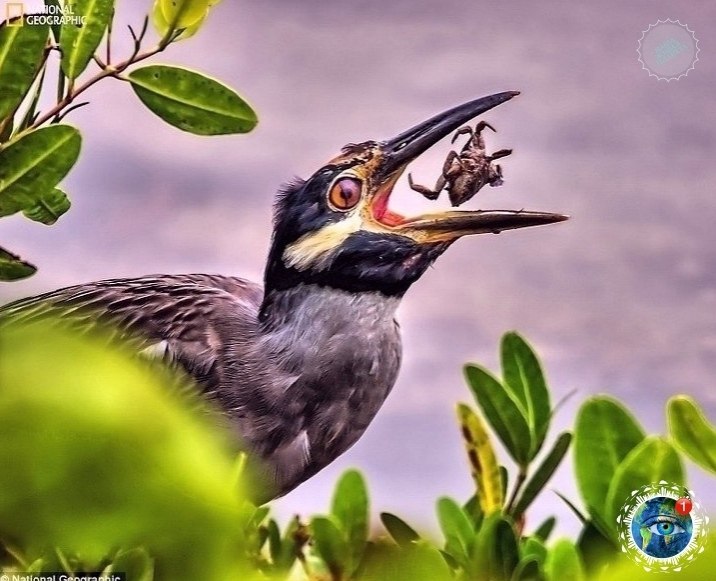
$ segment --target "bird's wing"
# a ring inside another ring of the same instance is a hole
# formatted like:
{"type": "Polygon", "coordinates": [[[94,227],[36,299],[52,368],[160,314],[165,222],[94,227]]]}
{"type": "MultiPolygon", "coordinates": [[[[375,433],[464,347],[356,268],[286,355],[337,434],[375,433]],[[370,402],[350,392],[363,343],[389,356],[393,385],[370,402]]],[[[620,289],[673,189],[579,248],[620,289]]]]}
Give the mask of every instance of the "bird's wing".
{"type": "Polygon", "coordinates": [[[248,326],[254,325],[263,294],[261,287],[252,282],[237,278],[206,275],[167,275],[125,279],[114,279],[70,287],[15,302],[0,308],[0,327],[7,322],[26,324],[53,317],[74,330],[88,331],[100,324],[108,325],[119,339],[128,341],[145,354],[153,354],[179,362],[185,370],[199,380],[205,379],[212,371],[220,354],[219,326],[222,321],[233,320],[248,326]]]}

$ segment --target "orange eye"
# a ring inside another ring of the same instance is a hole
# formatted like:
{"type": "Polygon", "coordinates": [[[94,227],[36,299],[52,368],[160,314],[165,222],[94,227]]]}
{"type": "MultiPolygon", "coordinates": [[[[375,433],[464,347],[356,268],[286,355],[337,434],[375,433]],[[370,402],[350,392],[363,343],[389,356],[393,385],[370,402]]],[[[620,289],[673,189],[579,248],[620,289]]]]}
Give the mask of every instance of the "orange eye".
{"type": "Polygon", "coordinates": [[[341,178],[334,183],[329,193],[329,202],[334,208],[340,211],[346,211],[351,209],[357,205],[361,197],[362,185],[360,180],[353,178],[341,178]]]}

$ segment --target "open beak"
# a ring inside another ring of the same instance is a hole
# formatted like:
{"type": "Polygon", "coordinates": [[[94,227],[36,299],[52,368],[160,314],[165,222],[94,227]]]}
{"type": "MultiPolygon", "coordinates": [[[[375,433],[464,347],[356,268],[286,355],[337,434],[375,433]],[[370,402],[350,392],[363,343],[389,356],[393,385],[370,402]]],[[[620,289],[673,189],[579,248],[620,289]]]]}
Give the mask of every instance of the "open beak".
{"type": "Polygon", "coordinates": [[[387,141],[379,144],[382,159],[373,179],[375,185],[374,196],[369,202],[373,219],[383,227],[402,235],[410,236],[420,242],[433,242],[450,241],[465,235],[481,233],[498,233],[505,230],[555,223],[566,220],[568,216],[553,213],[497,210],[493,211],[449,211],[406,218],[388,209],[388,200],[394,186],[408,164],[438,142],[475,117],[518,95],[518,91],[506,91],[471,101],[441,113],[387,141]]]}

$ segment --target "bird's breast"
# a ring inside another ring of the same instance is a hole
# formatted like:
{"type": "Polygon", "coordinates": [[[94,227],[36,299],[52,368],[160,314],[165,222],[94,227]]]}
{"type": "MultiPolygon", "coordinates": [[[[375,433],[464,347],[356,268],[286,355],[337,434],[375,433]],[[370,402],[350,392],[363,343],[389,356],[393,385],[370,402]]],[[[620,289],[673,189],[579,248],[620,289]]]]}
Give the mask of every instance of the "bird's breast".
{"type": "Polygon", "coordinates": [[[398,300],[375,293],[354,294],[333,289],[306,287],[295,290],[293,297],[283,297],[283,310],[280,314],[281,324],[268,329],[261,342],[261,348],[272,369],[273,381],[269,388],[271,401],[263,403],[258,412],[270,417],[257,418],[260,424],[273,426],[272,445],[264,448],[266,460],[274,465],[284,491],[293,487],[325,466],[355,443],[364,432],[384,402],[396,380],[401,360],[401,344],[398,328],[394,318],[398,300]]]}

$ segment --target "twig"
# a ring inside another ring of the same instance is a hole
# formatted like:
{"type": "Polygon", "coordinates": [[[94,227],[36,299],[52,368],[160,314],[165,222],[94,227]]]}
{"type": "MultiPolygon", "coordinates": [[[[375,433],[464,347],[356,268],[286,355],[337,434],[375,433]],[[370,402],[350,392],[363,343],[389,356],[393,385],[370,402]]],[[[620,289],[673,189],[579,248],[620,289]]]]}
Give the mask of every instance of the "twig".
{"type": "Polygon", "coordinates": [[[133,39],[135,47],[139,42],[139,41],[138,37],[134,31],[133,27],[131,25],[127,25],[130,33],[133,39]]]}
{"type": "MultiPolygon", "coordinates": [[[[119,78],[119,74],[130,66],[153,56],[165,50],[172,41],[171,36],[168,41],[162,40],[157,46],[141,54],[137,51],[132,54],[129,58],[115,66],[108,65],[100,72],[75,88],[69,87],[66,95],[51,109],[36,120],[28,129],[35,129],[54,117],[61,113],[64,108],[71,104],[74,99],[99,81],[110,76],[119,78]]],[[[146,32],[146,24],[149,20],[145,19],[145,24],[140,35],[136,38],[140,42],[146,32]]]]}
{"type": "MultiPolygon", "coordinates": [[[[137,57],[141,49],[141,45],[143,41],[147,31],[148,23],[148,16],[144,19],[142,28],[140,31],[139,35],[137,35],[131,25],[128,26],[129,30],[134,42],[134,47],[133,52],[129,59],[128,58],[126,62],[129,63],[123,68],[118,67],[118,72],[120,72],[130,64],[133,59],[137,57]]],[[[158,46],[162,46],[161,41],[158,46]]]]}
{"type": "Polygon", "coordinates": [[[527,476],[527,466],[520,466],[517,478],[512,492],[509,500],[506,507],[506,512],[510,513],[513,508],[517,498],[517,496],[526,480],[527,476]]]}
{"type": "MultiPolygon", "coordinates": [[[[59,103],[57,104],[64,103],[63,107],[68,105],[72,100],[72,95],[74,90],[76,79],[66,79],[67,81],[66,92],[59,103]]],[[[58,115],[61,110],[61,107],[54,116],[52,123],[56,123],[58,119],[58,115]]],[[[59,68],[59,73],[61,77],[65,78],[61,65],[59,68]]],[[[65,83],[63,80],[63,87],[65,83]]],[[[34,123],[33,126],[37,126],[34,123]]]]}
{"type": "Polygon", "coordinates": [[[89,104],[89,101],[79,103],[75,104],[67,108],[62,114],[58,115],[53,119],[52,123],[59,123],[63,119],[71,112],[89,104]]]}
{"type": "MultiPolygon", "coordinates": [[[[49,111],[34,118],[31,125],[16,134],[16,139],[28,132],[38,128],[50,120],[55,124],[62,119],[71,111],[87,104],[83,102],[64,111],[77,97],[102,79],[112,77],[122,80],[128,79],[120,74],[129,67],[163,51],[180,36],[183,30],[169,30],[155,47],[142,53],[141,46],[148,30],[149,16],[146,15],[138,35],[130,25],[129,28],[134,43],[132,54],[128,58],[114,66],[110,63],[111,53],[109,43],[111,39],[108,34],[107,59],[105,64],[98,55],[92,55],[95,61],[101,69],[101,71],[81,84],[75,87],[75,82],[71,79],[65,91],[65,82],[66,78],[60,66],[57,91],[57,102],[49,111]]],[[[6,125],[7,119],[0,123],[0,131],[6,125]]],[[[58,47],[49,47],[55,49],[58,47]]]]}

